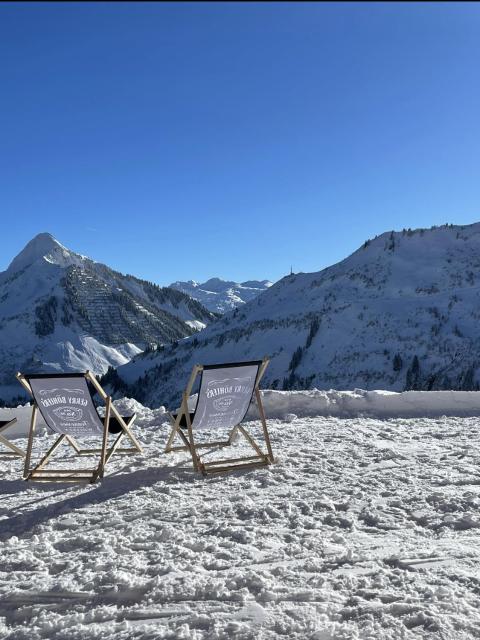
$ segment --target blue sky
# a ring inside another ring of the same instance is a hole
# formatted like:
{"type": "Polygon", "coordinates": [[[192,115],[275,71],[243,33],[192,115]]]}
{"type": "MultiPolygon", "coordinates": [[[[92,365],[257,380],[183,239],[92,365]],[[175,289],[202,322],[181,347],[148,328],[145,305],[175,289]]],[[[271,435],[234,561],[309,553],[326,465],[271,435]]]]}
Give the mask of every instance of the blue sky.
{"type": "Polygon", "coordinates": [[[278,278],[290,271],[316,271],[347,256],[367,238],[387,230],[446,223],[464,224],[480,221],[480,4],[262,4],[14,3],[0,5],[0,124],[0,207],[2,242],[1,270],[35,233],[49,231],[70,248],[123,271],[164,284],[179,279],[202,280],[216,275],[230,279],[278,278]]]}

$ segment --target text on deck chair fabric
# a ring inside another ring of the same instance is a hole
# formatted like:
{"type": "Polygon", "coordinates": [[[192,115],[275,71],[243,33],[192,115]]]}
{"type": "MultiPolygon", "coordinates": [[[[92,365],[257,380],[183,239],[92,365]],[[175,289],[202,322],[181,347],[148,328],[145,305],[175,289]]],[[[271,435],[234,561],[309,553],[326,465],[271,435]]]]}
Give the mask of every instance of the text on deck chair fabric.
{"type": "Polygon", "coordinates": [[[242,421],[248,409],[252,396],[259,365],[251,365],[222,368],[204,369],[202,373],[202,380],[196,409],[192,427],[196,429],[207,428],[232,428],[242,421]]]}
{"type": "Polygon", "coordinates": [[[86,379],[82,376],[77,377],[53,378],[30,378],[29,382],[39,409],[47,425],[55,432],[76,437],[98,436],[103,434],[103,426],[92,400],[88,387],[86,379]]]}

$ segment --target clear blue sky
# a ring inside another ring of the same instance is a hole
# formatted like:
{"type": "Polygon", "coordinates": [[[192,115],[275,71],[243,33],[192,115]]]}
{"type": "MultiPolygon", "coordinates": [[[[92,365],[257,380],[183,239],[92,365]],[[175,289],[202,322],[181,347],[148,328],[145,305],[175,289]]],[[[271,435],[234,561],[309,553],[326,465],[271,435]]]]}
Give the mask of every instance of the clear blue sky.
{"type": "Polygon", "coordinates": [[[368,238],[389,229],[480,221],[480,5],[471,4],[188,4],[29,4],[0,4],[0,208],[2,243],[1,269],[39,231],[49,231],[70,248],[121,270],[164,284],[181,278],[202,280],[215,275],[238,280],[282,277],[293,264],[294,271],[315,271],[343,258],[368,238]]]}

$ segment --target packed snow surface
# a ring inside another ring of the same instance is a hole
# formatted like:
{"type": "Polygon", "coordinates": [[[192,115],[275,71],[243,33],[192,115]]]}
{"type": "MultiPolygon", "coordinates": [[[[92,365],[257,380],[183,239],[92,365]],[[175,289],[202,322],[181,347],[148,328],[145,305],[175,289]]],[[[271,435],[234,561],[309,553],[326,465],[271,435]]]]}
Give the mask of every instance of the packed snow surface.
{"type": "MultiPolygon", "coordinates": [[[[422,417],[422,407],[413,418],[379,418],[375,411],[353,414],[354,394],[335,398],[350,410],[336,415],[313,415],[329,397],[314,392],[264,393],[271,435],[277,463],[267,468],[205,479],[194,473],[186,453],[162,454],[168,431],[165,409],[146,409],[131,399],[116,402],[120,409],[138,412],[135,430],[145,448],[144,456],[116,457],[102,483],[86,487],[28,484],[21,480],[21,460],[2,458],[0,525],[0,638],[37,640],[132,639],[271,639],[282,638],[322,640],[434,638],[464,640],[480,636],[480,550],[478,417],[463,417],[474,408],[475,392],[463,397],[462,417],[433,415],[461,397],[432,395],[409,396],[412,406],[426,407],[429,397],[437,408],[422,417]]],[[[52,437],[45,434],[38,438],[35,454],[48,447],[52,437]]],[[[230,451],[235,456],[247,451],[239,440],[230,451]]],[[[248,426],[260,440],[260,424],[253,420],[248,426]]],[[[396,408],[406,407],[407,398],[395,398],[396,408]]],[[[378,393],[377,401],[400,395],[378,393]]],[[[69,460],[84,467],[87,459],[69,460]]]]}

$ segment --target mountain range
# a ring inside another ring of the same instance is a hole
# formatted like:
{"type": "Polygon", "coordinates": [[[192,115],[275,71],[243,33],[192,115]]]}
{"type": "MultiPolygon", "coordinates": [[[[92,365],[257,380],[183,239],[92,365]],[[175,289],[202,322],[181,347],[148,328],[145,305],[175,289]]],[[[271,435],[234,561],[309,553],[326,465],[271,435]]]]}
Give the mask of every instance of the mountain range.
{"type": "Polygon", "coordinates": [[[248,302],[270,287],[273,284],[267,280],[258,281],[254,280],[239,283],[232,281],[226,281],[219,278],[212,278],[203,283],[198,283],[192,280],[186,282],[178,281],[171,284],[170,287],[180,291],[188,295],[197,300],[210,311],[219,314],[223,314],[236,308],[248,302]]]}
{"type": "Polygon", "coordinates": [[[286,276],[254,299],[228,313],[201,332],[182,341],[136,357],[110,377],[111,388],[133,396],[150,406],[177,403],[193,364],[256,359],[268,355],[271,360],[263,381],[265,387],[284,389],[318,388],[323,389],[477,389],[480,363],[480,223],[466,226],[445,225],[428,229],[390,231],[365,242],[357,251],[337,264],[314,273],[300,273],[286,276]]]}
{"type": "Polygon", "coordinates": [[[153,346],[185,338],[215,320],[216,316],[186,294],[168,287],[163,288],[130,275],[124,275],[102,264],[69,250],[48,233],[41,233],[32,239],[0,276],[0,399],[7,401],[21,395],[21,390],[13,377],[16,371],[65,371],[90,369],[97,374],[105,373],[110,366],[116,367],[127,362],[135,355],[153,346]]]}

